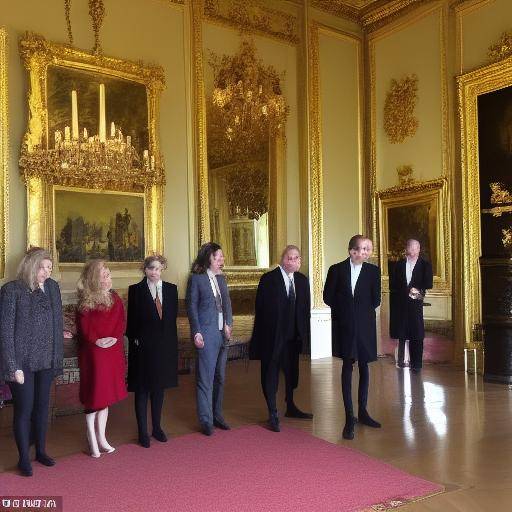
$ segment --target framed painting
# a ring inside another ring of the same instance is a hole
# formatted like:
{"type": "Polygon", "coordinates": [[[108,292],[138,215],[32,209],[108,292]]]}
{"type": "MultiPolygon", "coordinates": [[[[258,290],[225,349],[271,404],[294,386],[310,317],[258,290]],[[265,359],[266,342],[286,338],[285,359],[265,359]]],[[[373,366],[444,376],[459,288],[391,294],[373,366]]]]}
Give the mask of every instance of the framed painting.
{"type": "Polygon", "coordinates": [[[7,226],[8,216],[7,212],[8,198],[8,110],[7,69],[7,35],[5,29],[0,26],[0,279],[5,276],[5,270],[7,242],[7,226]]]}
{"type": "Polygon", "coordinates": [[[47,41],[41,36],[29,33],[20,42],[21,57],[29,73],[28,109],[29,113],[28,128],[23,140],[19,165],[27,188],[28,214],[27,244],[49,248],[56,256],[59,266],[82,264],[87,257],[101,256],[118,265],[133,266],[150,252],[163,252],[163,191],[165,172],[160,152],[157,127],[159,97],[165,82],[162,68],[90,53],[47,41]]]}
{"type": "Polygon", "coordinates": [[[445,179],[440,179],[406,185],[383,190],[378,193],[379,201],[380,237],[381,244],[380,261],[383,276],[388,277],[394,263],[405,256],[405,246],[408,239],[413,238],[420,242],[422,254],[432,265],[434,276],[434,289],[446,288],[447,274],[445,262],[445,254],[444,213],[443,209],[445,189],[445,179]]]}
{"type": "Polygon", "coordinates": [[[59,187],[55,186],[54,193],[55,245],[60,266],[83,263],[90,258],[101,258],[113,263],[138,263],[145,257],[144,230],[144,194],[138,194],[123,192],[97,191],[59,187]]]}

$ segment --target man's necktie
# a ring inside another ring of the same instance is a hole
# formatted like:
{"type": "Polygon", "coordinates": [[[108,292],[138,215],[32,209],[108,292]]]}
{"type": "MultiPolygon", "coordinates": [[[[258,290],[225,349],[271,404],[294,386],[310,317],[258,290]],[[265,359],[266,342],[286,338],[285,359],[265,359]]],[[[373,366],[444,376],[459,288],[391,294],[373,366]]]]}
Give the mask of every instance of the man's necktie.
{"type": "MultiPolygon", "coordinates": [[[[215,300],[216,308],[219,313],[222,313],[222,302],[221,297],[219,293],[219,290],[216,285],[215,287],[215,291],[214,296],[215,300]]],[[[214,279],[216,279],[215,276],[214,279]]],[[[214,285],[216,284],[215,282],[214,285]]]]}
{"type": "Polygon", "coordinates": [[[288,279],[289,277],[289,286],[288,297],[290,302],[294,303],[296,299],[295,291],[294,287],[294,283],[292,278],[289,274],[288,279]]]}
{"type": "Polygon", "coordinates": [[[162,304],[158,295],[158,287],[156,287],[156,292],[155,305],[160,319],[162,319],[162,304]]]}

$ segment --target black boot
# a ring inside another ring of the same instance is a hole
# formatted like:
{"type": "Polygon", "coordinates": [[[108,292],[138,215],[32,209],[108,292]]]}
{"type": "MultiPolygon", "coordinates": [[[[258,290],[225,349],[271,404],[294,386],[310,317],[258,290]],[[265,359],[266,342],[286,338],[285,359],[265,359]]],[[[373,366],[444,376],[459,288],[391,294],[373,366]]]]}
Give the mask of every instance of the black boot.
{"type": "Polygon", "coordinates": [[[286,417],[304,419],[310,419],[314,418],[312,413],[307,413],[302,411],[292,402],[287,405],[287,409],[285,415],[286,417]]]}
{"type": "Polygon", "coordinates": [[[354,438],[354,427],[357,422],[357,419],[353,416],[351,415],[346,417],[346,421],[345,426],[344,426],[342,435],[344,439],[351,440],[355,439],[354,438]]]}
{"type": "Polygon", "coordinates": [[[359,423],[360,423],[373,428],[381,428],[381,424],[375,420],[371,418],[366,409],[362,409],[360,410],[359,411],[358,417],[359,423]]]}

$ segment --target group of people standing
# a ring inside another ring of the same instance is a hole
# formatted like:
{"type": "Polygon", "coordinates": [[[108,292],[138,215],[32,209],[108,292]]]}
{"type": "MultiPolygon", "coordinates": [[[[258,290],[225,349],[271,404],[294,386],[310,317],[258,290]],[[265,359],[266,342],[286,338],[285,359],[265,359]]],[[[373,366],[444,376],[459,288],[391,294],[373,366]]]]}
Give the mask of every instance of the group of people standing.
{"type": "MultiPolygon", "coordinates": [[[[84,407],[87,438],[92,458],[116,450],[105,438],[109,407],[133,392],[139,444],[147,449],[151,445],[147,421],[148,401],[151,405],[152,438],[164,443],[168,439],[160,424],[165,390],[178,385],[178,338],[177,334],[178,294],[176,285],[161,280],[161,274],[168,264],[162,255],[152,255],[143,260],[143,280],[129,287],[127,315],[122,300],[112,288],[111,274],[106,261],[95,258],[85,264],[77,286],[78,297],[76,327],[79,344],[80,400],[84,407]],[[128,376],[126,385],[125,333],[128,340],[128,376]]],[[[4,285],[0,292],[0,377],[9,383],[14,401],[14,433],[19,455],[18,467],[22,475],[31,476],[30,445],[35,444],[36,460],[47,467],[56,463],[46,452],[46,435],[51,383],[63,370],[63,337],[72,338],[73,334],[63,329],[62,302],[58,283],[51,279],[52,257],[43,248],[31,248],[20,262],[17,279],[4,285]]],[[[267,405],[269,428],[275,432],[281,431],[276,399],[280,370],[285,374],[286,417],[310,419],[314,416],[297,408],[293,397],[299,378],[299,354],[308,348],[310,341],[310,289],[307,277],[300,272],[301,257],[299,248],[291,244],[283,250],[279,266],[261,276],[256,295],[254,327],[250,347],[250,358],[261,360],[261,385],[267,405]]],[[[369,378],[368,363],[377,359],[375,309],[380,305],[380,269],[367,261],[373,249],[369,239],[357,234],[349,241],[349,258],[329,268],[324,290],[324,300],[332,309],[333,355],[343,359],[342,387],[346,416],[343,438],[353,439],[356,421],[353,409],[351,388],[353,363],[359,365],[358,422],[373,427],[381,427],[367,412],[369,378]]],[[[201,247],[192,266],[186,294],[186,302],[192,340],[196,348],[196,391],[197,413],[202,433],[210,437],[216,428],[230,430],[223,416],[223,398],[228,345],[232,335],[233,317],[228,287],[223,273],[224,255],[219,244],[208,242],[201,247]]],[[[429,264],[419,258],[419,242],[409,240],[411,258],[406,259],[403,277],[399,266],[390,282],[400,297],[405,296],[405,322],[399,324],[399,340],[418,344],[413,367],[421,368],[420,337],[417,304],[432,280],[429,264]]]]}

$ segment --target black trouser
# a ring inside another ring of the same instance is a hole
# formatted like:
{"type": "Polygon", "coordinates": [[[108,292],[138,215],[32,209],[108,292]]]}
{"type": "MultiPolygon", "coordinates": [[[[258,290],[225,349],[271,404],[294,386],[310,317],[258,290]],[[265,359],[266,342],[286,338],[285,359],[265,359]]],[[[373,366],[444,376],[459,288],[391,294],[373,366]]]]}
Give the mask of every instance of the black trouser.
{"type": "Polygon", "coordinates": [[[150,399],[151,403],[152,428],[153,432],[161,429],[161,417],[164,395],[164,389],[148,392],[135,392],[134,396],[135,410],[139,434],[139,436],[146,435],[148,434],[147,425],[147,408],[148,398],[150,399]]]}
{"type": "MultiPolygon", "coordinates": [[[[346,417],[354,416],[352,398],[352,378],[354,359],[343,358],[343,363],[341,379],[342,381],[342,392],[346,417]]],[[[367,362],[358,361],[359,373],[358,404],[358,413],[360,413],[364,410],[366,410],[369,384],[369,371],[367,362]]]]}
{"type": "MultiPolygon", "coordinates": [[[[413,368],[422,368],[423,348],[423,339],[419,340],[411,339],[409,341],[410,367],[413,368]]],[[[406,339],[399,339],[398,350],[398,362],[403,364],[404,360],[405,346],[406,339]]]]}
{"type": "Polygon", "coordinates": [[[54,369],[48,369],[33,372],[24,370],[24,385],[13,382],[9,383],[13,397],[14,403],[13,429],[18,450],[20,462],[29,462],[29,456],[30,438],[32,433],[36,448],[36,454],[44,454],[46,450],[46,437],[48,421],[49,401],[51,385],[54,377],[54,369]]]}
{"type": "Polygon", "coordinates": [[[279,380],[279,372],[281,368],[285,376],[285,397],[288,408],[293,405],[294,377],[294,369],[296,369],[298,364],[298,353],[294,348],[295,340],[284,343],[282,348],[276,351],[271,359],[267,361],[261,360],[261,382],[263,391],[268,408],[270,414],[277,414],[276,397],[279,380]]]}

